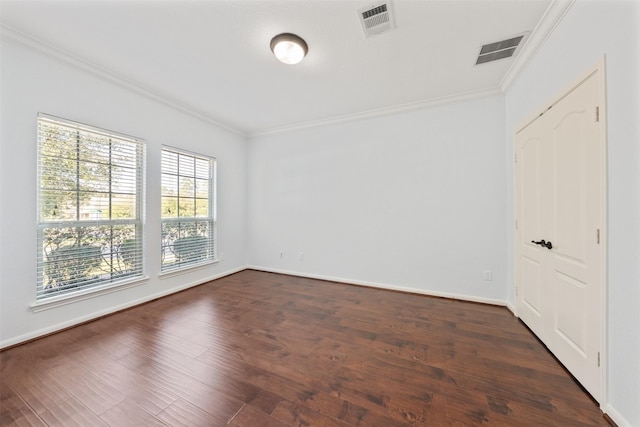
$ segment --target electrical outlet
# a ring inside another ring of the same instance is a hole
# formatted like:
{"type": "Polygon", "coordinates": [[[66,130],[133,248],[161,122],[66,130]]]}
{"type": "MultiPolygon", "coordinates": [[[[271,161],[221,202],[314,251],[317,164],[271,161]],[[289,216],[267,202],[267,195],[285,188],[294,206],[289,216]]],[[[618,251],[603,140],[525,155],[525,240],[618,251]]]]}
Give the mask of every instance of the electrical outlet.
{"type": "Polygon", "coordinates": [[[484,273],[484,280],[487,281],[492,281],[493,279],[493,274],[491,270],[485,270],[484,273]]]}
{"type": "Polygon", "coordinates": [[[280,259],[284,259],[284,251],[281,251],[280,254],[280,259]]]}

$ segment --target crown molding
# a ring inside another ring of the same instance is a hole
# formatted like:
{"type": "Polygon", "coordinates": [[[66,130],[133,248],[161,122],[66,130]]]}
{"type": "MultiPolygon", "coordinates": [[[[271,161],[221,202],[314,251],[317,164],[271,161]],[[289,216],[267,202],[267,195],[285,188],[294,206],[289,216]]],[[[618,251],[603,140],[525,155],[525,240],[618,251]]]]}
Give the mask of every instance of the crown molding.
{"type": "Polygon", "coordinates": [[[414,102],[305,122],[250,131],[244,131],[220,121],[167,95],[150,88],[139,82],[127,78],[107,68],[88,61],[76,55],[19,31],[5,24],[0,24],[0,34],[2,38],[14,41],[80,69],[181,112],[240,136],[251,138],[295,131],[366,119],[464,101],[505,93],[513,82],[546,41],[576,0],[552,0],[542,18],[533,30],[519,53],[497,87],[414,102]]]}
{"type": "Polygon", "coordinates": [[[513,82],[525,67],[532,59],[550,36],[553,31],[572,6],[575,0],[553,0],[548,7],[543,16],[531,33],[522,49],[516,57],[514,61],[505,74],[499,85],[504,94],[513,82]]]}
{"type": "Polygon", "coordinates": [[[105,67],[89,61],[58,47],[20,31],[3,23],[0,27],[0,35],[3,39],[15,42],[70,65],[133,92],[165,105],[190,116],[213,125],[240,136],[247,137],[247,133],[241,130],[213,118],[209,115],[189,106],[166,95],[150,88],[139,82],[125,77],[105,67]]]}
{"type": "Polygon", "coordinates": [[[324,119],[311,121],[295,124],[249,132],[247,136],[250,138],[277,134],[331,125],[388,115],[433,107],[441,105],[473,100],[490,96],[503,94],[502,90],[498,87],[486,89],[441,97],[372,110],[331,117],[324,119]]]}

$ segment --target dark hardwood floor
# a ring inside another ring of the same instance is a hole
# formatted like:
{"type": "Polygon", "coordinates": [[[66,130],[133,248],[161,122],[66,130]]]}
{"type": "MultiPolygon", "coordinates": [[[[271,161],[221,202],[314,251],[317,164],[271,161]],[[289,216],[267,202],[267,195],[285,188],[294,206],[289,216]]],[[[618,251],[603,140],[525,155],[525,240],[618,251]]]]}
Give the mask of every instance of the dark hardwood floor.
{"type": "Polygon", "coordinates": [[[257,427],[270,426],[465,426],[480,425],[517,426],[608,426],[599,409],[529,331],[504,308],[346,285],[254,271],[243,272],[1,352],[1,425],[122,426],[168,425],[257,427]]]}

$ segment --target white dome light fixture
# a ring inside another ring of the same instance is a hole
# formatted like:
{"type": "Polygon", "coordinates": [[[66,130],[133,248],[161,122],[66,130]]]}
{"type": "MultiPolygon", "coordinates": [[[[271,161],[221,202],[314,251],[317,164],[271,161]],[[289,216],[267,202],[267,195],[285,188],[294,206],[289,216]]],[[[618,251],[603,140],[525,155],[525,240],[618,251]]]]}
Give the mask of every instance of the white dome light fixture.
{"type": "Polygon", "coordinates": [[[280,61],[286,64],[297,64],[305,57],[308,51],[308,47],[305,41],[297,35],[289,33],[283,33],[276,36],[271,40],[270,47],[276,58],[280,61]]]}

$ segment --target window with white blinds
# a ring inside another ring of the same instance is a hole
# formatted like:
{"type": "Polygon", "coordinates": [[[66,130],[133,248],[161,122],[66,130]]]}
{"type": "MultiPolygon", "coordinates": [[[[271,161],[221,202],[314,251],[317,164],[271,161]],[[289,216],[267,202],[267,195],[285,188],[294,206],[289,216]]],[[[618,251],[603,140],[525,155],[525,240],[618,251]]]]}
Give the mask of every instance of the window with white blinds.
{"type": "Polygon", "coordinates": [[[37,301],[114,286],[143,276],[144,263],[143,242],[143,197],[144,141],[47,115],[39,114],[37,122],[38,154],[38,198],[37,301]]]}
{"type": "Polygon", "coordinates": [[[173,271],[216,261],[216,224],[215,220],[216,210],[216,159],[164,146],[162,151],[161,174],[161,220],[162,224],[161,247],[161,272],[173,271]]]}

